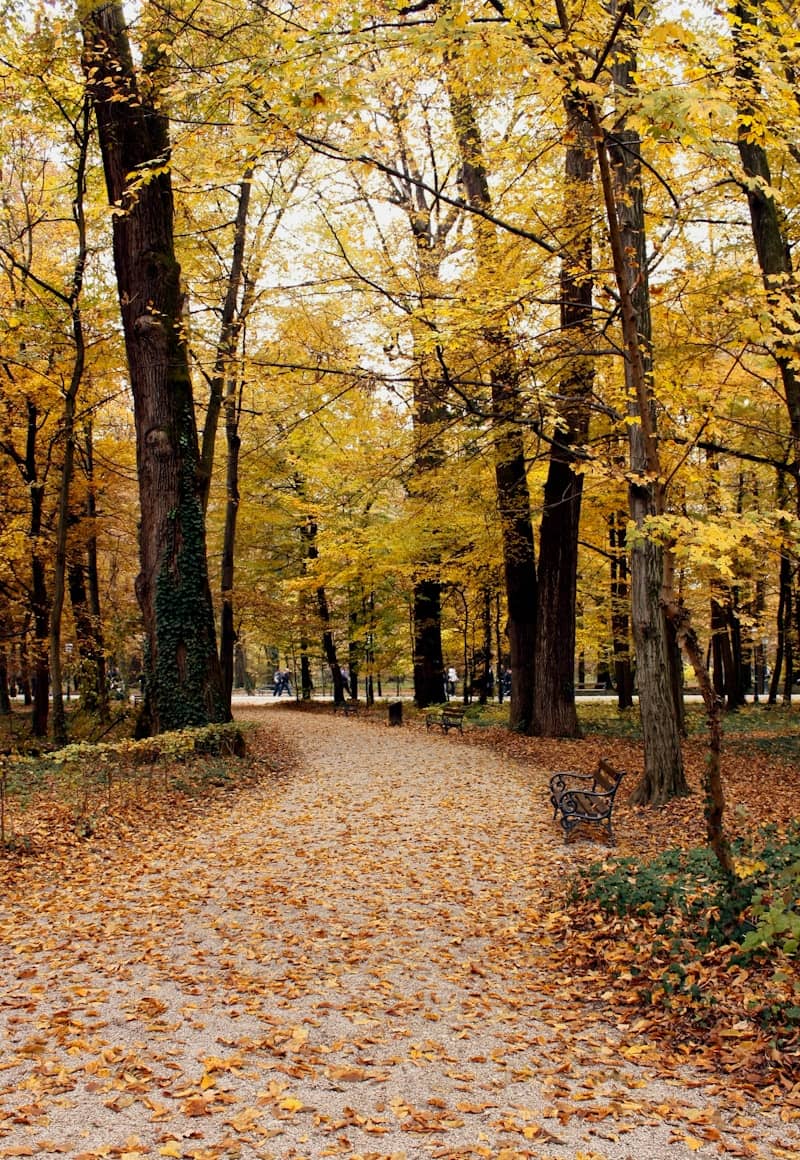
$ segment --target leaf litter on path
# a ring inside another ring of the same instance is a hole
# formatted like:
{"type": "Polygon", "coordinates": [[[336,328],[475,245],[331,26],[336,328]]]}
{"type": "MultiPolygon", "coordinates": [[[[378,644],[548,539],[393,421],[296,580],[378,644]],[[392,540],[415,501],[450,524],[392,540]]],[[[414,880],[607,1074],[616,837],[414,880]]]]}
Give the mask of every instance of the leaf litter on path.
{"type": "Polygon", "coordinates": [[[489,749],[352,719],[271,713],[250,745],[296,749],[293,773],[221,795],[201,808],[130,829],[118,841],[89,842],[19,866],[7,883],[0,910],[4,973],[0,1011],[0,1157],[35,1155],[131,1160],[143,1156],[284,1160],[437,1158],[664,1160],[697,1154],[766,1157],[800,1156],[797,1122],[782,1108],[764,1109],[718,1075],[611,1013],[600,978],[594,991],[570,981],[553,963],[562,928],[553,907],[554,888],[597,849],[564,846],[545,806],[546,769],[533,793],[530,767],[489,749]]]}

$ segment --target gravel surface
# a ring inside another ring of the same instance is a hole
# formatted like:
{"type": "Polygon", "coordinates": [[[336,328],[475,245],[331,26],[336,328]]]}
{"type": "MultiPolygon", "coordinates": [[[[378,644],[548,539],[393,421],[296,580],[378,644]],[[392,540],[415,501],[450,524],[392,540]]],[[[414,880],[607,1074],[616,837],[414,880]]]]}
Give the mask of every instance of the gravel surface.
{"type": "Polygon", "coordinates": [[[545,805],[546,775],[449,738],[330,715],[261,710],[261,719],[299,755],[290,775],[231,793],[222,804],[171,827],[133,833],[125,846],[88,845],[81,863],[25,866],[11,896],[0,902],[0,1156],[248,1158],[407,1158],[677,1160],[690,1155],[800,1157],[798,1123],[750,1104],[718,1078],[636,1036],[635,1027],[605,1022],[602,994],[578,997],[556,984],[548,962],[548,919],[541,896],[579,860],[597,857],[596,845],[565,847],[545,805]]]}

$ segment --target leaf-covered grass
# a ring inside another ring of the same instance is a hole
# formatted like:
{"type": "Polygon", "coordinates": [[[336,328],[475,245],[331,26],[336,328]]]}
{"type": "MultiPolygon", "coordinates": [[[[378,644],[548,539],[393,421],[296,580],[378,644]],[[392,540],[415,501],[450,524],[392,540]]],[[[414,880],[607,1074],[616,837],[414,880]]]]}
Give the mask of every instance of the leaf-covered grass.
{"type": "Polygon", "coordinates": [[[19,746],[19,751],[0,755],[0,849],[30,851],[63,831],[84,838],[94,836],[109,818],[131,808],[150,807],[176,794],[200,799],[219,788],[234,786],[247,778],[250,767],[239,760],[246,753],[242,726],[235,722],[167,733],[139,741],[128,738],[97,743],[78,741],[59,749],[48,748],[39,754],[32,746],[19,746]],[[46,818],[57,831],[53,835],[46,818]]]}
{"type": "Polygon", "coordinates": [[[768,1042],[768,1058],[762,1061],[794,1076],[800,1067],[800,977],[798,973],[800,934],[800,826],[794,821],[785,832],[772,825],[759,829],[752,838],[736,840],[734,852],[738,879],[732,890],[707,848],[669,849],[652,858],[611,857],[583,869],[574,881],[569,899],[573,942],[562,949],[570,970],[600,972],[623,1003],[636,1002],[654,1024],[721,1052],[729,1067],[758,1067],[752,1045],[768,1042]],[[714,1046],[715,1027],[726,1028],[714,1046]]]}

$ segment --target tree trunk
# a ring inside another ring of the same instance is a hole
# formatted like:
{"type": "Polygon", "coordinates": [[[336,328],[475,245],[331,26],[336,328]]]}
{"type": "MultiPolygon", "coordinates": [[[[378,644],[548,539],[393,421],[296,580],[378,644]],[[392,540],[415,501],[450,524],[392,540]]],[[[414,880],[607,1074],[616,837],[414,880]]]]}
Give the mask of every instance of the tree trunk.
{"type": "Polygon", "coordinates": [[[363,615],[367,630],[365,642],[365,659],[367,671],[365,681],[365,702],[369,707],[375,703],[375,643],[376,627],[374,589],[370,588],[369,597],[364,597],[363,608],[363,615]]]}
{"type": "MultiPolygon", "coordinates": [[[[530,733],[534,723],[535,672],[534,657],[537,604],[537,578],[531,510],[521,418],[519,371],[514,352],[514,340],[506,318],[487,318],[483,337],[488,352],[495,478],[503,553],[508,615],[507,631],[511,658],[512,684],[509,726],[517,732],[530,733]]],[[[470,95],[451,58],[446,61],[449,102],[461,158],[461,174],[467,202],[482,213],[491,212],[492,205],[480,132],[470,95]]],[[[494,226],[479,215],[473,221],[476,260],[481,278],[494,285],[502,262],[494,226]]]]}
{"type": "Polygon", "coordinates": [[[747,182],[746,189],[754,244],[776,335],[772,352],[780,372],[793,442],[794,464],[800,463],[800,372],[798,368],[800,321],[800,294],[792,262],[791,240],[773,193],[772,175],[766,150],[752,129],[753,115],[760,118],[758,72],[762,48],[758,19],[762,0],[745,0],[731,5],[739,109],[738,151],[747,182]]]}
{"type": "Polygon", "coordinates": [[[413,660],[415,703],[420,708],[439,703],[444,699],[444,668],[441,635],[441,583],[436,579],[417,579],[414,584],[413,595],[413,621],[414,651],[413,660]]]}
{"type": "Polygon", "coordinates": [[[173,235],[173,196],[168,166],[170,151],[167,122],[145,69],[139,82],[133,61],[121,2],[87,6],[82,13],[86,83],[94,102],[109,200],[113,208],[113,252],[134,407],[140,504],[140,572],[135,585],[145,632],[144,682],[145,704],[139,732],[179,728],[229,719],[216,647],[215,627],[207,567],[202,475],[183,317],[183,294],[173,235]]]}
{"type": "MultiPolygon", "coordinates": [[[[410,493],[418,508],[425,513],[430,507],[432,490],[437,487],[437,476],[445,462],[442,432],[447,415],[446,390],[429,349],[429,335],[421,320],[411,319],[411,328],[414,339],[416,368],[413,379],[413,411],[414,457],[410,493]]],[[[441,702],[445,695],[445,675],[441,632],[442,590],[438,547],[423,542],[421,565],[427,572],[415,577],[412,602],[413,646],[413,671],[415,702],[420,709],[441,702]]],[[[435,233],[432,210],[423,191],[406,189],[405,206],[416,245],[419,281],[425,293],[434,296],[438,291],[439,265],[445,254],[446,227],[435,233]]]]}
{"type": "Polygon", "coordinates": [[[779,580],[779,600],[776,615],[776,650],[767,703],[774,706],[777,702],[777,694],[783,669],[786,642],[787,606],[791,601],[791,575],[792,567],[791,562],[786,551],[782,551],[780,559],[779,580]]]}
{"type": "Polygon", "coordinates": [[[723,825],[725,799],[721,775],[722,729],[720,701],[715,692],[695,633],[690,623],[687,610],[677,604],[666,607],[666,613],[674,627],[677,640],[691,662],[705,705],[708,724],[708,752],[702,778],[707,838],[731,887],[735,880],[735,873],[730,844],[723,825]]]}
{"type": "Polygon", "coordinates": [[[90,532],[86,539],[86,571],[88,586],[88,609],[91,620],[90,631],[84,638],[86,642],[91,641],[91,647],[86,649],[93,665],[96,688],[97,710],[102,721],[108,719],[108,695],[106,665],[100,597],[100,586],[97,553],[97,516],[94,477],[93,431],[91,423],[86,424],[84,442],[85,469],[88,486],[86,504],[86,515],[90,525],[90,532]]]}
{"type": "Polygon", "coordinates": [[[361,634],[361,625],[362,603],[351,590],[349,594],[348,633],[348,660],[350,693],[353,700],[358,700],[362,653],[361,634]]]}
{"type": "Polygon", "coordinates": [[[308,652],[308,644],[304,628],[300,644],[301,654],[300,658],[301,680],[301,697],[303,701],[310,701],[312,697],[313,687],[310,660],[308,652]]]}
{"type": "Polygon", "coordinates": [[[48,660],[50,629],[50,606],[47,588],[45,563],[42,541],[42,522],[44,495],[44,486],[38,483],[30,486],[31,517],[30,523],[31,557],[31,604],[33,615],[34,638],[33,673],[33,707],[32,730],[35,737],[46,737],[48,731],[50,684],[50,672],[48,660]]]}
{"type": "Polygon", "coordinates": [[[87,251],[87,240],[84,210],[85,178],[88,149],[91,108],[88,95],[84,96],[82,121],[78,137],[79,147],[76,169],[73,214],[77,232],[77,247],[70,291],[66,301],[70,311],[74,356],[70,381],[65,393],[62,429],[64,448],[56,520],[55,551],[50,629],[50,662],[52,677],[52,736],[56,745],[66,745],[67,733],[62,691],[61,648],[61,627],[66,588],[68,530],[71,521],[70,500],[75,454],[75,421],[76,401],[85,366],[85,343],[80,305],[87,251]]]}
{"type": "MultiPolygon", "coordinates": [[[[630,470],[629,499],[632,518],[639,532],[630,548],[631,570],[632,620],[645,764],[643,778],[632,795],[635,803],[660,805],[675,796],[688,793],[683,764],[674,693],[674,663],[664,606],[674,603],[666,582],[664,548],[643,530],[647,517],[664,512],[664,501],[652,388],[651,331],[639,135],[625,127],[624,119],[615,129],[613,140],[607,140],[596,108],[591,109],[617,290],[619,294],[625,358],[625,379],[630,401],[629,448],[630,470]]],[[[636,68],[635,55],[627,46],[614,67],[615,84],[622,93],[630,90],[636,68]]]]}
{"type": "Polygon", "coordinates": [[[4,646],[0,648],[0,716],[10,716],[12,712],[9,689],[8,664],[8,654],[4,646]]]}
{"type": "Polygon", "coordinates": [[[23,702],[26,707],[30,707],[33,702],[33,697],[29,654],[27,642],[30,628],[30,615],[25,617],[25,624],[19,644],[19,669],[20,687],[23,697],[23,702]]]}
{"type": "Polygon", "coordinates": [[[230,383],[225,404],[227,452],[226,467],[226,503],[220,578],[221,593],[220,661],[222,673],[222,684],[227,707],[230,712],[233,685],[234,649],[238,638],[234,624],[233,588],[234,580],[236,527],[239,507],[239,459],[241,440],[238,431],[238,407],[234,384],[230,383]]]}
{"type": "Polygon", "coordinates": [[[500,592],[496,590],[495,595],[494,626],[495,648],[497,659],[497,693],[498,705],[503,703],[505,693],[504,686],[504,672],[505,668],[501,627],[501,601],[500,592]]]}
{"type": "MultiPolygon", "coordinates": [[[[752,234],[774,332],[771,352],[779,369],[792,439],[795,495],[794,510],[800,515],[800,370],[800,289],[792,261],[792,240],[781,208],[774,197],[771,170],[766,149],[753,131],[753,123],[759,123],[761,97],[758,76],[763,47],[760,38],[765,34],[758,25],[762,0],[744,0],[731,4],[739,113],[738,149],[745,177],[752,234]]],[[[791,585],[784,591],[784,562],[788,547],[781,557],[781,605],[778,654],[769,695],[769,704],[775,703],[781,662],[785,661],[784,701],[790,702],[792,693],[792,602],[791,585]]]]}
{"type": "Polygon", "coordinates": [[[225,297],[222,306],[219,337],[217,343],[214,367],[209,380],[209,395],[200,456],[200,481],[203,510],[207,509],[213,470],[216,439],[220,414],[231,383],[239,379],[232,367],[246,313],[245,305],[240,309],[239,296],[245,272],[245,248],[253,171],[251,167],[245,171],[244,181],[240,182],[234,226],[232,252],[225,297]]]}
{"type": "Polygon", "coordinates": [[[584,475],[574,472],[575,448],[586,442],[589,426],[588,400],[594,383],[594,362],[590,353],[593,324],[592,235],[592,204],[593,140],[584,102],[570,97],[565,102],[567,118],[566,137],[569,142],[565,159],[566,226],[571,236],[561,262],[560,317],[566,372],[561,375],[556,423],[550,453],[539,536],[538,599],[535,654],[534,734],[550,737],[577,737],[580,733],[574,695],[575,639],[579,528],[584,475]]]}
{"type": "MultiPolygon", "coordinates": [[[[317,610],[322,629],[322,640],[323,652],[331,671],[333,686],[334,704],[344,704],[344,685],[335,642],[330,626],[330,610],[324,586],[317,586],[316,591],[317,610]]],[[[306,543],[306,560],[314,560],[318,558],[318,550],[316,546],[317,524],[310,518],[301,529],[301,534],[306,543]]],[[[302,490],[302,481],[298,481],[298,487],[302,490]]]]}
{"type": "Polygon", "coordinates": [[[324,627],[322,637],[323,651],[330,669],[332,678],[334,703],[338,705],[344,703],[344,684],[340,665],[338,661],[337,652],[333,634],[329,627],[330,621],[329,605],[324,587],[319,586],[317,590],[318,613],[324,627]]]}
{"type": "Polygon", "coordinates": [[[626,528],[627,518],[625,512],[614,512],[609,518],[609,541],[611,556],[611,620],[614,673],[619,709],[624,710],[633,707],[633,678],[630,653],[628,611],[630,602],[626,542],[626,528]]]}
{"type": "Polygon", "coordinates": [[[711,607],[711,619],[713,670],[713,683],[715,691],[729,710],[734,710],[744,704],[741,669],[741,648],[737,630],[738,620],[734,611],[732,594],[728,586],[718,582],[712,586],[711,607]]]}

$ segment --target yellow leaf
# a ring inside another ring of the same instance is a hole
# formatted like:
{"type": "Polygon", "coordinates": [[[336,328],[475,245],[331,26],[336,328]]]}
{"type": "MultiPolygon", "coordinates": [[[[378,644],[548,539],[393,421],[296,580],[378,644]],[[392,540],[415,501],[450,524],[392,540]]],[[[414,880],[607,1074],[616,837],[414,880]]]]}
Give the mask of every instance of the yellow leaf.
{"type": "Polygon", "coordinates": [[[259,1118],[261,1114],[259,1108],[250,1107],[242,1110],[241,1112],[227,1120],[226,1123],[231,1125],[237,1132],[246,1132],[252,1129],[253,1125],[259,1118]]]}
{"type": "Polygon", "coordinates": [[[286,1096],[279,1103],[279,1107],[284,1110],[294,1113],[302,1109],[303,1105],[302,1101],[296,1097],[292,1096],[286,1096]]]}
{"type": "Polygon", "coordinates": [[[327,1073],[330,1079],[347,1082],[355,1082],[367,1080],[369,1078],[369,1074],[365,1069],[354,1066],[340,1066],[334,1065],[327,1069],[327,1073]]]}
{"type": "Polygon", "coordinates": [[[181,1160],[183,1153],[181,1148],[177,1141],[170,1141],[159,1149],[159,1155],[172,1158],[175,1160],[181,1160]]]}

